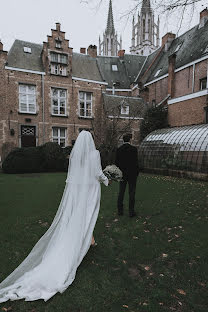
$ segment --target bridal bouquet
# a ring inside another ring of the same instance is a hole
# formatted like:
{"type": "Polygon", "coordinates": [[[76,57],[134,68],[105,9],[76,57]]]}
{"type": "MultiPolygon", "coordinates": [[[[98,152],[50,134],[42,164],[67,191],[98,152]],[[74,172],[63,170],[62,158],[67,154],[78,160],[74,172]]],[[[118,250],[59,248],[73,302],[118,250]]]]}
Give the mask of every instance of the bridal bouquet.
{"type": "Polygon", "coordinates": [[[108,165],[103,171],[103,172],[107,177],[110,181],[111,180],[118,182],[122,181],[122,179],[123,175],[121,170],[115,165],[108,165]]]}

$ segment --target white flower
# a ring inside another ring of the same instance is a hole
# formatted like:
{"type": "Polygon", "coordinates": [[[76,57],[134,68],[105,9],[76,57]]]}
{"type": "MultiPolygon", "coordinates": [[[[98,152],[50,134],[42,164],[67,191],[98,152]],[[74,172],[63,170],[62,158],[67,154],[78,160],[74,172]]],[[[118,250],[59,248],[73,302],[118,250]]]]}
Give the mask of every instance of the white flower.
{"type": "Polygon", "coordinates": [[[123,175],[121,170],[115,165],[109,165],[103,170],[104,174],[109,178],[107,179],[113,180],[118,182],[122,180],[123,175]]]}

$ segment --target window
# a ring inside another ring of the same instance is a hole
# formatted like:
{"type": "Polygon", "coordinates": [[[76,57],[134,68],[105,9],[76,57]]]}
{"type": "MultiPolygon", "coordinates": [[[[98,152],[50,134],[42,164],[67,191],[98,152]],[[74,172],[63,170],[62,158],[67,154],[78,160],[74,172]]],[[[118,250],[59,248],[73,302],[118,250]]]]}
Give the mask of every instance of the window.
{"type": "Polygon", "coordinates": [[[200,80],[200,90],[203,90],[207,88],[207,78],[204,78],[200,80]]]}
{"type": "Polygon", "coordinates": [[[29,47],[24,47],[24,52],[27,53],[31,53],[31,48],[29,47]]]}
{"type": "Polygon", "coordinates": [[[157,77],[161,71],[161,69],[157,70],[157,71],[154,76],[155,77],[157,77]]]}
{"type": "Polygon", "coordinates": [[[61,128],[56,127],[52,128],[52,138],[53,142],[58,143],[63,149],[66,145],[66,130],[65,128],[61,128]]]}
{"type": "Polygon", "coordinates": [[[52,115],[61,115],[66,116],[66,97],[67,93],[66,90],[62,89],[53,88],[51,89],[52,93],[52,115]]]}
{"type": "Polygon", "coordinates": [[[203,52],[203,54],[204,54],[208,53],[208,45],[207,45],[203,52]]]}
{"type": "Polygon", "coordinates": [[[66,67],[61,65],[57,65],[51,64],[51,74],[57,75],[66,76],[67,70],[66,72],[66,67]]]}
{"type": "Polygon", "coordinates": [[[19,111],[22,113],[28,113],[35,114],[36,112],[36,87],[37,86],[20,84],[19,87],[19,111]]]}
{"type": "Polygon", "coordinates": [[[129,105],[125,105],[121,106],[121,114],[125,115],[129,115],[129,105]]]}
{"type": "Polygon", "coordinates": [[[176,48],[175,47],[174,53],[178,52],[181,47],[183,43],[179,43],[176,48]]]}
{"type": "Polygon", "coordinates": [[[52,53],[50,54],[51,58],[51,62],[54,62],[63,64],[67,64],[67,55],[65,54],[52,53]]]}
{"type": "Polygon", "coordinates": [[[59,49],[61,48],[62,42],[60,40],[56,40],[55,47],[59,49]]]}
{"type": "Polygon", "coordinates": [[[121,114],[126,115],[130,114],[129,113],[129,104],[127,103],[123,100],[121,104],[121,114]]]}
{"type": "Polygon", "coordinates": [[[91,118],[92,116],[92,93],[88,92],[79,92],[79,115],[80,117],[91,118]]]}
{"type": "Polygon", "coordinates": [[[112,65],[112,71],[118,71],[118,68],[116,64],[114,65],[112,65]]]}

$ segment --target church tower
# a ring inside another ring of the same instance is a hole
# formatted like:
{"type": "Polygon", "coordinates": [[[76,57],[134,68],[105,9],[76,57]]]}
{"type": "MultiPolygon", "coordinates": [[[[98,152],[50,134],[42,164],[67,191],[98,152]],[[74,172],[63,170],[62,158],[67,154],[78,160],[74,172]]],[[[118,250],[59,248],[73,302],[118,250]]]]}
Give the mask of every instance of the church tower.
{"type": "Polygon", "coordinates": [[[144,55],[146,56],[150,54],[154,51],[159,47],[159,16],[158,18],[157,25],[154,21],[154,15],[153,11],[151,7],[150,0],[143,0],[142,2],[142,6],[140,14],[140,16],[138,12],[138,22],[137,20],[136,24],[133,16],[132,27],[132,44],[130,48],[130,50],[131,54],[135,54],[144,55]]]}
{"type": "Polygon", "coordinates": [[[110,0],[109,3],[109,9],[108,13],[107,26],[105,31],[103,34],[103,41],[101,42],[100,36],[99,39],[99,55],[108,56],[117,56],[118,54],[118,50],[122,49],[122,40],[120,37],[120,42],[118,42],[117,35],[117,33],[115,32],[113,16],[112,3],[112,1],[110,0]]]}

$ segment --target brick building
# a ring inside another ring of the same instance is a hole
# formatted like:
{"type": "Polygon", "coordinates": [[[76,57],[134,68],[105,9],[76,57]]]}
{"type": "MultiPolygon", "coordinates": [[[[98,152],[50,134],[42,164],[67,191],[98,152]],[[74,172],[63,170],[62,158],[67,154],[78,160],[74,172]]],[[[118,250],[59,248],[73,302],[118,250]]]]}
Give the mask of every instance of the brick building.
{"type": "Polygon", "coordinates": [[[152,105],[166,105],[168,109],[168,118],[170,127],[208,123],[208,84],[207,80],[208,70],[208,10],[204,9],[200,15],[200,23],[184,34],[177,38],[171,33],[166,34],[162,39],[162,46],[148,56],[126,54],[124,50],[120,50],[117,56],[97,56],[97,47],[91,44],[87,49],[81,48],[79,53],[74,53],[59,23],[42,45],[16,40],[8,53],[2,49],[4,44],[0,43],[0,155],[2,159],[13,147],[32,146],[40,145],[49,141],[58,142],[62,147],[72,145],[81,129],[94,129],[101,141],[102,136],[104,120],[114,121],[115,117],[121,121],[119,132],[127,122],[133,134],[134,145],[139,143],[139,128],[145,109],[152,105]],[[112,109],[117,106],[116,114],[112,115],[112,109]]]}

